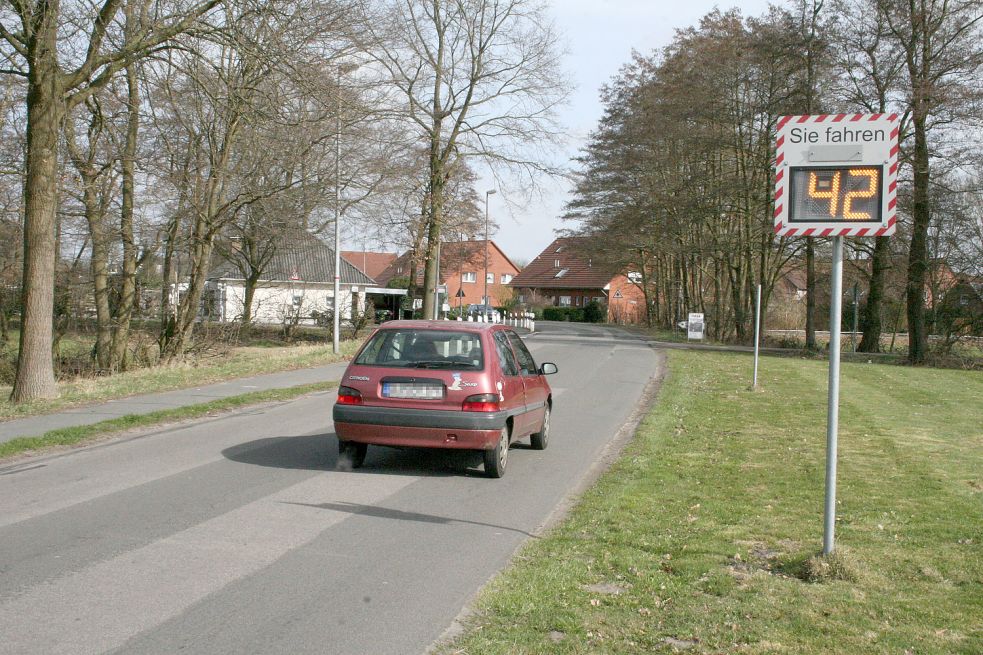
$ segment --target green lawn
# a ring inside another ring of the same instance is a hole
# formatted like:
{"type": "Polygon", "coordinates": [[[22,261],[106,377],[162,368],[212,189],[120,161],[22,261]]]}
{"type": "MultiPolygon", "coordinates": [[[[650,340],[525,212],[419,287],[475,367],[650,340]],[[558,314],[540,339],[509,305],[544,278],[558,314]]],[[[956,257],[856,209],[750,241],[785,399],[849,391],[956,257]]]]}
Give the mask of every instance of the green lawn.
{"type": "MultiPolygon", "coordinates": [[[[513,564],[482,593],[464,634],[440,652],[489,655],[495,653],[875,653],[983,653],[983,373],[847,363],[842,369],[837,554],[830,560],[818,559],[822,538],[827,364],[788,358],[763,358],[760,391],[748,391],[752,360],[743,355],[680,351],[670,353],[670,372],[658,400],[620,461],[589,491],[564,523],[520,551],[513,564]]],[[[563,434],[554,434],[550,448],[563,448],[563,434]]]]}
{"type": "Polygon", "coordinates": [[[289,401],[303,395],[330,390],[338,386],[338,381],[325,381],[291,387],[252,392],[187,406],[171,409],[160,410],[146,414],[133,414],[88,425],[56,429],[34,437],[21,437],[0,443],[0,459],[26,454],[34,454],[54,448],[84,445],[125,431],[198,418],[262,403],[289,401]]]}
{"type": "Polygon", "coordinates": [[[139,369],[106,377],[80,378],[58,383],[59,399],[20,404],[9,403],[10,386],[0,386],[0,420],[57,411],[68,407],[138,394],[169,390],[212,383],[228,379],[273,372],[321,365],[350,358],[365,339],[341,341],[341,354],[335,356],[331,345],[300,345],[276,347],[238,347],[220,356],[201,357],[196,360],[173,365],[139,369]]]}

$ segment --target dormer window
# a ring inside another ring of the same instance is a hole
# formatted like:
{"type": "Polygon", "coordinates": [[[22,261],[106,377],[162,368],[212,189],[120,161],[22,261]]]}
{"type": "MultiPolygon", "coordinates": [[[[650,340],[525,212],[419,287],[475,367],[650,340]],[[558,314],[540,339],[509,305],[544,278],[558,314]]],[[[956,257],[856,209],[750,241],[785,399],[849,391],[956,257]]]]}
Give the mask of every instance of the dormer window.
{"type": "Polygon", "coordinates": [[[567,274],[569,270],[568,268],[563,268],[555,274],[554,278],[561,278],[567,274]]]}

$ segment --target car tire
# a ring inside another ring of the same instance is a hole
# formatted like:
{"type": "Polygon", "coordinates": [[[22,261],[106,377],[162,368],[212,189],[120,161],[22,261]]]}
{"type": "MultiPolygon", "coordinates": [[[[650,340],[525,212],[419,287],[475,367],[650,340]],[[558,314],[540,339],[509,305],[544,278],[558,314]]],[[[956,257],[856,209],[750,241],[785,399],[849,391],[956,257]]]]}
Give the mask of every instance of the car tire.
{"type": "Polygon", "coordinates": [[[545,450],[548,444],[550,425],[550,417],[551,409],[548,403],[545,408],[543,423],[539,432],[531,434],[531,447],[535,450],[545,450]]]}
{"type": "Polygon", "coordinates": [[[367,444],[347,441],[343,441],[339,440],[339,452],[336,469],[346,471],[362,467],[367,453],[367,444]]]}
{"type": "Polygon", "coordinates": [[[506,469],[508,457],[509,443],[509,432],[507,427],[502,427],[499,438],[494,449],[483,451],[484,463],[484,470],[487,477],[494,478],[500,478],[504,476],[506,469]]]}

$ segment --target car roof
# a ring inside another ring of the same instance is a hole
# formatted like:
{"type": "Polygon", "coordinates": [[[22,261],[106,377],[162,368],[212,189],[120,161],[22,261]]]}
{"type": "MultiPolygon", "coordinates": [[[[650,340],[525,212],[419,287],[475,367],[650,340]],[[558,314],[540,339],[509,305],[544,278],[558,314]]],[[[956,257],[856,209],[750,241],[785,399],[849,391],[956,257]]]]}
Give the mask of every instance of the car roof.
{"type": "Polygon", "coordinates": [[[433,320],[395,320],[382,323],[378,329],[411,329],[457,331],[468,332],[483,332],[490,331],[496,328],[501,328],[506,327],[499,324],[461,321],[433,320]]]}

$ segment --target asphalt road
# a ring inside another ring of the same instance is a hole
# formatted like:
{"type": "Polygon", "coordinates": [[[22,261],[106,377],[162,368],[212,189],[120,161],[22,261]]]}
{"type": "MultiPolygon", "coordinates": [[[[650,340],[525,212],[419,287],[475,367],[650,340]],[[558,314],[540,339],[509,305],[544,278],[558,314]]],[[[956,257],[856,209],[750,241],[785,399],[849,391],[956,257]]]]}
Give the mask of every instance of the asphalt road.
{"type": "Polygon", "coordinates": [[[518,546],[535,534],[582,481],[628,419],[660,365],[657,353],[637,338],[604,326],[549,324],[527,341],[538,362],[555,361],[561,372],[551,377],[555,398],[550,445],[545,452],[514,445],[504,479],[483,478],[478,455],[370,448],[364,469],[349,473],[333,471],[337,451],[330,421],[333,393],[315,394],[290,402],[254,408],[216,418],[131,436],[63,454],[19,461],[0,468],[0,653],[269,653],[394,654],[423,653],[448,627],[478,589],[507,562],[518,546]]]}

